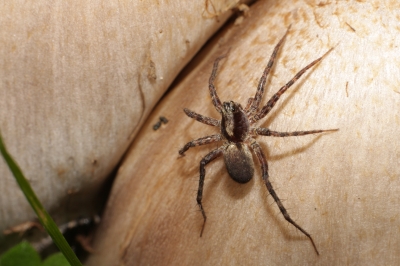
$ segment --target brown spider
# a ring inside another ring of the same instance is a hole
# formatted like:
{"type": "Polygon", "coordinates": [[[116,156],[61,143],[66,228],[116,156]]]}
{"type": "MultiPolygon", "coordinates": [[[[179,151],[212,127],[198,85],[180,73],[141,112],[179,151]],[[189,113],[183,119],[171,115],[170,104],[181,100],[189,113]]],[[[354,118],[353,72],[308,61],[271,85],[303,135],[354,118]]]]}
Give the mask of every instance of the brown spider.
{"type": "Polygon", "coordinates": [[[200,236],[202,235],[207,217],[202,204],[202,198],[205,175],[205,165],[223,154],[226,167],[231,178],[239,183],[247,183],[252,179],[254,172],[254,163],[252,159],[251,149],[255,153],[261,165],[263,179],[269,192],[278,206],[285,219],[309,238],[317,254],[319,255],[317,248],[310,234],[301,227],[291,218],[275,192],[269,180],[268,169],[268,165],[264,154],[260,146],[255,139],[258,135],[278,137],[299,136],[325,132],[336,131],[339,129],[284,132],[280,132],[272,131],[267,128],[251,127],[254,123],[263,118],[269,113],[284,92],[292,85],[310,68],[322,60],[332,49],[332,48],[322,56],[305,67],[299,72],[285,85],[276,93],[274,94],[264,107],[260,111],[259,107],[264,91],[267,75],[272,67],[280,47],[289,31],[290,26],[283,37],[275,47],[261,78],[254,98],[249,98],[247,105],[243,110],[241,105],[232,101],[221,103],[214,86],[214,82],[216,75],[219,61],[227,55],[224,55],[217,58],[214,63],[212,73],[209,80],[209,89],[212,99],[213,104],[222,117],[221,121],[213,118],[203,116],[185,108],[184,111],[186,115],[202,123],[220,128],[220,134],[216,134],[204,137],[188,142],[183,148],[178,151],[181,156],[191,147],[208,144],[219,141],[223,141],[223,145],[213,150],[202,159],[200,163],[200,175],[199,186],[197,196],[197,202],[202,213],[204,220],[200,236]]]}

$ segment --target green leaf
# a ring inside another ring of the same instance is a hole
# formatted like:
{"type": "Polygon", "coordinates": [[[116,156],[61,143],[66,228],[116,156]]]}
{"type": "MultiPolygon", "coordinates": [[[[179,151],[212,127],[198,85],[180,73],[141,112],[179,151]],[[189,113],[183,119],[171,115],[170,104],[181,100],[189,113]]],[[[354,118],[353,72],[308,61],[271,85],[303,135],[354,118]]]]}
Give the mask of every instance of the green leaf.
{"type": "Polygon", "coordinates": [[[29,243],[24,241],[10,249],[0,257],[0,266],[22,266],[20,265],[29,266],[40,266],[41,264],[41,260],[39,255],[35,250],[29,243]]]}
{"type": "Polygon", "coordinates": [[[10,249],[0,257],[0,266],[69,266],[69,263],[63,254],[59,252],[48,257],[45,261],[41,262],[40,256],[34,248],[27,242],[23,241],[10,249]]]}
{"type": "Polygon", "coordinates": [[[24,176],[21,170],[17,164],[8,152],[3,142],[2,136],[0,132],[0,151],[9,167],[22,191],[33,209],[36,213],[40,222],[51,237],[56,245],[65,256],[69,263],[73,266],[80,266],[82,265],[68,244],[64,237],[59,230],[57,226],[53,220],[49,215],[40,202],[31,187],[29,183],[24,176]]]}
{"type": "Polygon", "coordinates": [[[62,253],[57,253],[48,257],[41,265],[42,266],[68,266],[70,265],[65,257],[62,253]]]}

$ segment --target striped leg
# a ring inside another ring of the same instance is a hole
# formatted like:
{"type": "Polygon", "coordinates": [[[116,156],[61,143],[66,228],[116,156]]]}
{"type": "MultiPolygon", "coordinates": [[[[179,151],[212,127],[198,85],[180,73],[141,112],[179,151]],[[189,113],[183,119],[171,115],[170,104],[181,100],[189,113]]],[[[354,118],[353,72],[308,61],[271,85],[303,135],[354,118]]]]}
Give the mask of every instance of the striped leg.
{"type": "Polygon", "coordinates": [[[249,117],[250,115],[250,108],[254,100],[254,98],[249,98],[246,106],[244,110],[245,111],[247,116],[249,117]]]}
{"type": "Polygon", "coordinates": [[[246,107],[246,112],[248,110],[250,115],[257,111],[258,108],[260,103],[263,96],[266,80],[269,73],[273,65],[277,55],[280,47],[285,39],[288,33],[291,26],[290,24],[285,34],[278,43],[275,47],[273,52],[270,57],[269,61],[265,69],[264,70],[263,74],[260,79],[254,99],[254,100],[251,105],[249,111],[246,107]]]}
{"type": "Polygon", "coordinates": [[[184,110],[185,114],[191,118],[192,118],[202,123],[213,126],[220,126],[220,121],[213,118],[207,117],[194,112],[186,108],[184,110]]]}
{"type": "Polygon", "coordinates": [[[263,152],[262,152],[261,148],[257,142],[253,142],[255,143],[252,143],[252,148],[253,150],[256,154],[258,158],[261,165],[262,171],[262,177],[270,194],[271,195],[278,206],[285,219],[299,230],[309,238],[317,254],[319,255],[319,253],[315,244],[310,234],[297,224],[289,215],[287,211],[283,205],[281,201],[275,192],[269,180],[268,169],[268,165],[263,152]]]}
{"type": "Polygon", "coordinates": [[[324,55],[309,64],[301,70],[285,85],[276,93],[275,93],[263,108],[256,114],[251,118],[250,117],[250,122],[253,123],[261,119],[267,115],[274,106],[279,99],[281,95],[295,83],[305,72],[313,66],[321,61],[333,48],[329,49],[324,55]]]}
{"type": "Polygon", "coordinates": [[[216,76],[219,62],[220,61],[228,55],[226,54],[217,58],[214,62],[212,73],[209,79],[209,90],[212,100],[213,104],[219,113],[223,112],[222,111],[222,104],[218,96],[214,85],[214,81],[216,76]]]}
{"type": "Polygon", "coordinates": [[[212,151],[203,158],[200,163],[200,175],[198,191],[197,196],[197,202],[198,204],[204,220],[200,235],[200,237],[202,236],[204,229],[207,217],[205,213],[204,209],[202,205],[202,200],[203,190],[205,175],[205,165],[206,165],[213,160],[222,155],[224,146],[223,148],[223,146],[212,151]]]}
{"type": "Polygon", "coordinates": [[[325,132],[329,132],[338,131],[339,129],[320,130],[302,131],[286,132],[282,132],[272,131],[266,128],[255,128],[254,131],[257,135],[269,136],[278,137],[300,136],[311,134],[321,133],[325,132]]]}
{"type": "Polygon", "coordinates": [[[220,134],[214,134],[216,135],[212,135],[204,137],[188,142],[183,148],[179,150],[179,154],[181,155],[185,155],[184,154],[189,148],[197,146],[209,144],[215,142],[223,140],[220,134]]]}

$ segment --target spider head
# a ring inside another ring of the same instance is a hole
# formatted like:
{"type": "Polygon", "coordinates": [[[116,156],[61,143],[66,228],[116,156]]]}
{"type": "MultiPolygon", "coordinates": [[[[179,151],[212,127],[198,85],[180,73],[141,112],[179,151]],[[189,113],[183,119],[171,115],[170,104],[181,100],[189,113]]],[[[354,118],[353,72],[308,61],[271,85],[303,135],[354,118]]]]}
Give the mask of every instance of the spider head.
{"type": "Polygon", "coordinates": [[[241,105],[232,101],[228,101],[230,102],[224,102],[223,105],[223,113],[226,114],[231,114],[239,112],[242,109],[241,105]]]}
{"type": "Polygon", "coordinates": [[[222,114],[221,127],[221,131],[224,136],[227,140],[235,142],[239,142],[244,141],[248,133],[249,129],[249,122],[246,114],[240,104],[231,101],[223,103],[222,114]]]}

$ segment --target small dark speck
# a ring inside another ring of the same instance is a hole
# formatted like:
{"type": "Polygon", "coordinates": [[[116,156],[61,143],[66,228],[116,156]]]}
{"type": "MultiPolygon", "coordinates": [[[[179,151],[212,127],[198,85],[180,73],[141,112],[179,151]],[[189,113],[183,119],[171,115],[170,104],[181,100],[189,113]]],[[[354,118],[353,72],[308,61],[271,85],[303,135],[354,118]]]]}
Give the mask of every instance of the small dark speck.
{"type": "Polygon", "coordinates": [[[153,125],[153,130],[155,131],[159,129],[161,125],[161,121],[157,121],[157,123],[153,125]]]}
{"type": "Polygon", "coordinates": [[[167,118],[163,117],[165,116],[160,116],[160,118],[159,118],[162,123],[167,124],[168,122],[167,118]]]}
{"type": "Polygon", "coordinates": [[[160,116],[159,118],[159,122],[158,120],[157,123],[153,125],[153,130],[158,130],[160,128],[162,123],[165,124],[166,124],[168,123],[168,119],[166,117],[162,116],[160,116]]]}

